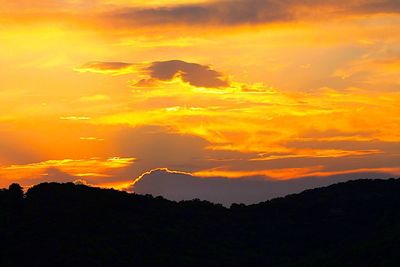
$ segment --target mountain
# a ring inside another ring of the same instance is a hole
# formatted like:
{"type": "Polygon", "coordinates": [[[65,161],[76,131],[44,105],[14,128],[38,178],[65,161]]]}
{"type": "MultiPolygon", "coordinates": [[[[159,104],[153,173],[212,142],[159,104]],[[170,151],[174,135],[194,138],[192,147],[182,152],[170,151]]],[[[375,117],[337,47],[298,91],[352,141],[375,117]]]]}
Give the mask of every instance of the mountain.
{"type": "Polygon", "coordinates": [[[358,180],[315,189],[253,205],[233,204],[230,208],[204,201],[196,200],[175,202],[159,197],[131,194],[114,190],[89,187],[84,185],[47,183],[32,187],[25,194],[16,183],[0,191],[0,266],[272,266],[276,267],[305,266],[309,267],[318,266],[400,266],[398,251],[400,244],[400,179],[383,180],[358,180]]]}

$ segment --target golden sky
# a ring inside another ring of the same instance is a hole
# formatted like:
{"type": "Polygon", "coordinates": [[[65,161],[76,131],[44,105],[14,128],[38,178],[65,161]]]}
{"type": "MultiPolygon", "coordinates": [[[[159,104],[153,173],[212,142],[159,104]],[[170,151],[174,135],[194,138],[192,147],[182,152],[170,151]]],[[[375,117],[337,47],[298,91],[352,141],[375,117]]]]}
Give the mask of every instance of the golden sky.
{"type": "Polygon", "coordinates": [[[285,180],[313,177],[325,178],[340,175],[364,174],[368,177],[400,176],[400,4],[399,0],[299,0],[277,1],[272,0],[198,1],[173,0],[169,1],[111,0],[42,0],[0,0],[0,187],[16,181],[26,186],[45,181],[65,181],[84,180],[91,184],[124,188],[145,172],[159,168],[165,168],[203,178],[219,177],[248,179],[285,180]]]}

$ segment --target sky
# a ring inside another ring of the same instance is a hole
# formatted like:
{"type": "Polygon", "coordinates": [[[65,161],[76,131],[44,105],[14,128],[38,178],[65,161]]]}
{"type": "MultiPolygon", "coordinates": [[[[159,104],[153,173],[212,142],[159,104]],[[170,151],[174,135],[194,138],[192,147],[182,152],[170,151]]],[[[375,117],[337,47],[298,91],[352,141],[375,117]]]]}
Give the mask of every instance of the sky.
{"type": "Polygon", "coordinates": [[[214,0],[153,0],[57,0],[0,0],[0,188],[15,182],[27,186],[50,181],[65,182],[72,181],[142,193],[162,194],[176,200],[197,197],[225,203],[238,202],[253,203],[261,200],[335,182],[358,178],[387,178],[400,176],[400,2],[396,0],[214,0]]]}

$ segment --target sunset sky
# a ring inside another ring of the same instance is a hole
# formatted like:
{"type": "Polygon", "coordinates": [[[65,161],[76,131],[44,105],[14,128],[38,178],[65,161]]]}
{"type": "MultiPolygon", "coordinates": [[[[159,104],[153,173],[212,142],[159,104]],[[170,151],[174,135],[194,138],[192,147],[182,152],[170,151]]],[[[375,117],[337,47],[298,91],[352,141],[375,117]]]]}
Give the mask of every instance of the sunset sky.
{"type": "Polygon", "coordinates": [[[134,0],[0,0],[0,186],[4,187],[15,181],[25,186],[47,181],[70,181],[81,180],[93,185],[132,190],[134,181],[158,171],[201,179],[238,179],[242,181],[284,181],[363,177],[400,177],[400,0],[233,0],[229,1],[151,0],[146,1],[134,0]]]}

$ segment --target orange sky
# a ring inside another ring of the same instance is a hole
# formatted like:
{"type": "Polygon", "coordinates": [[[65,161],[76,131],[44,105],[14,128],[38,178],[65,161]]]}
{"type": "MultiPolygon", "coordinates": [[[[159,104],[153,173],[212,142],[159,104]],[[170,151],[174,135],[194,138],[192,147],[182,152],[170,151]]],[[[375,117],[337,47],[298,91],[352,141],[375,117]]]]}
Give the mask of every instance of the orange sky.
{"type": "Polygon", "coordinates": [[[400,176],[400,2],[396,0],[302,1],[291,0],[282,2],[269,0],[207,1],[72,0],[16,1],[0,0],[0,111],[0,187],[16,181],[26,186],[45,181],[65,181],[84,180],[91,184],[121,188],[152,169],[163,168],[204,177],[251,178],[286,180],[299,178],[359,173],[400,176]]]}

